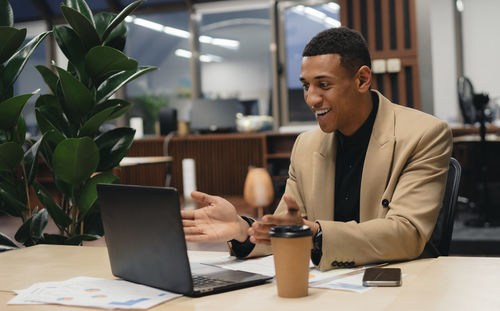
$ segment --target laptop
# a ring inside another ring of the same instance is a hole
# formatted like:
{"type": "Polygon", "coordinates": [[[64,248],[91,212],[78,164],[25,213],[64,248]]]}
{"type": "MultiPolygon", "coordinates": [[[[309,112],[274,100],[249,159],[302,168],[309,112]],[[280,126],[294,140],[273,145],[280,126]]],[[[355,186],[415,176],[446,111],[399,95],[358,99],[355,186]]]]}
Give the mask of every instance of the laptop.
{"type": "Polygon", "coordinates": [[[175,188],[167,188],[109,184],[97,184],[98,202],[100,207],[111,268],[113,275],[129,281],[146,285],[189,296],[199,296],[247,287],[264,283],[272,277],[241,271],[225,269],[213,266],[189,262],[182,223],[178,193],[175,188]]]}

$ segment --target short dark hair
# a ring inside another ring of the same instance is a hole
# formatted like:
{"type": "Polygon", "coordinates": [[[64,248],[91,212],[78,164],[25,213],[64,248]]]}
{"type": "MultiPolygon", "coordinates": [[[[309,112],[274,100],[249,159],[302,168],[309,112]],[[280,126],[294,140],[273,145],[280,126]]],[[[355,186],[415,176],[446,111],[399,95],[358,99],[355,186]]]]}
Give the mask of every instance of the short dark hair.
{"type": "Polygon", "coordinates": [[[315,56],[327,54],[339,54],[341,57],[341,65],[349,72],[353,74],[362,66],[365,65],[371,68],[371,59],[369,50],[366,41],[360,33],[354,30],[344,27],[340,27],[336,28],[330,28],[319,33],[311,39],[304,49],[302,55],[303,57],[310,56],[315,56]]]}

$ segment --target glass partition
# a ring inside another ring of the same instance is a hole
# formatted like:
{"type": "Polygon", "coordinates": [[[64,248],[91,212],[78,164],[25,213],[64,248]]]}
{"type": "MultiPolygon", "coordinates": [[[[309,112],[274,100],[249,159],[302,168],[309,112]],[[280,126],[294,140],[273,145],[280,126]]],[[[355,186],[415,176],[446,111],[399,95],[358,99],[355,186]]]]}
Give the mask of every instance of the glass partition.
{"type": "Polygon", "coordinates": [[[303,95],[302,86],[299,80],[302,51],[309,40],[320,31],[334,27],[340,27],[340,7],[336,1],[284,1],[278,3],[279,19],[280,17],[279,30],[280,62],[284,64],[284,73],[280,75],[281,93],[281,97],[282,125],[294,124],[299,122],[303,123],[308,121],[313,122],[315,119],[313,114],[304,102],[303,95]]]}
{"type": "Polygon", "coordinates": [[[272,81],[270,44],[271,40],[271,24],[268,1],[231,1],[226,5],[208,10],[202,6],[196,6],[199,23],[201,91],[203,97],[213,99],[237,99],[247,105],[246,110],[247,114],[258,114],[265,115],[270,114],[272,81]]]}
{"type": "Polygon", "coordinates": [[[158,67],[158,69],[140,77],[127,85],[126,92],[127,99],[134,103],[134,108],[128,113],[132,116],[143,118],[144,134],[155,134],[155,123],[158,119],[158,112],[161,106],[171,105],[179,98],[190,98],[191,92],[190,61],[180,51],[189,51],[189,16],[187,11],[180,12],[139,15],[127,18],[128,33],[125,53],[136,60],[142,65],[149,65],[158,67]]]}

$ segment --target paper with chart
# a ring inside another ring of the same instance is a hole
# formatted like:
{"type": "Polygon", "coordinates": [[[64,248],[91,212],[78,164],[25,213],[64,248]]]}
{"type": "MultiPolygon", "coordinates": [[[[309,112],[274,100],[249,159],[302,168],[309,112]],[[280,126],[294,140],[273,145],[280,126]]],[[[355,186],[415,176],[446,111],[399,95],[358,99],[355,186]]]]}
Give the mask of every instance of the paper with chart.
{"type": "Polygon", "coordinates": [[[181,295],[168,292],[150,287],[121,280],[112,280],[88,277],[76,277],[65,281],[55,282],[36,283],[26,289],[15,291],[18,295],[9,301],[8,304],[56,304],[91,307],[110,309],[120,308],[121,309],[146,309],[181,295]]]}
{"type": "MultiPolygon", "coordinates": [[[[359,292],[364,292],[371,289],[362,286],[361,277],[367,266],[352,268],[333,269],[324,272],[315,268],[311,261],[310,263],[309,286],[313,287],[335,289],[345,290],[359,292]]],[[[275,275],[273,255],[269,256],[246,259],[240,259],[230,256],[219,257],[201,261],[201,263],[221,267],[226,269],[246,271],[271,276],[275,275]]]]}

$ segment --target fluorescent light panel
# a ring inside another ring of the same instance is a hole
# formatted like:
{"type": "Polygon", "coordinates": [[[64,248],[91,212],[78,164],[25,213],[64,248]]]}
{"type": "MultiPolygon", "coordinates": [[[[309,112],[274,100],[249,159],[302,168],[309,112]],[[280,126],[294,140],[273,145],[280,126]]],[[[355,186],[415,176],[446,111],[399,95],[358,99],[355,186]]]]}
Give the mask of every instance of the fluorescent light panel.
{"type": "MultiPolygon", "coordinates": [[[[200,56],[200,61],[209,63],[210,62],[222,62],[223,60],[224,59],[216,55],[210,54],[204,54],[200,56]]],[[[175,52],[175,55],[181,57],[186,58],[190,58],[192,57],[192,53],[189,51],[181,49],[177,49],[175,52]]]]}
{"type": "MultiPolygon", "coordinates": [[[[140,26],[156,31],[165,33],[169,35],[181,38],[188,39],[190,36],[190,32],[167,26],[154,22],[145,19],[127,16],[125,19],[126,22],[133,23],[140,26]]],[[[240,42],[236,40],[225,39],[219,38],[214,38],[207,36],[200,36],[199,41],[203,43],[210,44],[222,47],[233,50],[239,50],[240,42]]]]}
{"type": "MultiPolygon", "coordinates": [[[[311,7],[307,7],[302,5],[298,5],[292,9],[294,13],[304,16],[312,20],[325,25],[329,27],[340,27],[341,25],[340,21],[332,17],[331,17],[320,11],[311,7]]],[[[335,6],[327,8],[330,12],[335,6]]],[[[335,3],[329,3],[329,4],[335,5],[335,3]]],[[[326,5],[322,6],[325,7],[326,5]]]]}

